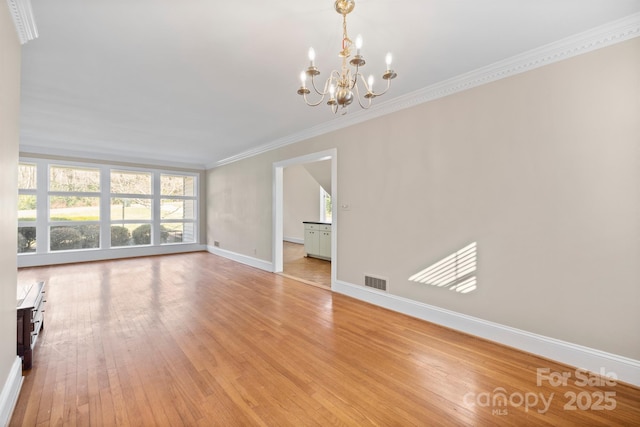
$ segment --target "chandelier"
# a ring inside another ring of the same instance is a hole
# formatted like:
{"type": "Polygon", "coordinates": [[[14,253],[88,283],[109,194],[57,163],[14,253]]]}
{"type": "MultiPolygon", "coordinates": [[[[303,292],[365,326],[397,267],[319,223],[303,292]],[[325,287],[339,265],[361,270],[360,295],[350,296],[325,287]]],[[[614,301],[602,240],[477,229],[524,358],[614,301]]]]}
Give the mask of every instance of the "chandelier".
{"type": "Polygon", "coordinates": [[[327,105],[329,105],[334,115],[341,106],[342,114],[346,114],[348,106],[356,99],[361,108],[368,109],[371,105],[373,99],[386,93],[390,87],[390,83],[397,75],[391,68],[392,57],[390,52],[386,56],[386,70],[382,76],[386,82],[386,88],[380,92],[375,92],[373,88],[374,80],[371,74],[366,81],[360,70],[366,63],[361,53],[362,37],[358,35],[355,42],[355,55],[351,58],[353,43],[348,36],[347,29],[346,17],[355,7],[355,0],[335,0],[334,9],[343,16],[343,29],[342,50],[338,53],[342,60],[341,71],[333,70],[320,91],[316,85],[316,78],[320,73],[315,64],[315,51],[310,47],[309,52],[310,66],[300,74],[301,86],[296,93],[303,96],[305,103],[310,106],[319,106],[328,95],[327,105]],[[307,78],[311,79],[311,86],[316,94],[321,97],[316,102],[311,102],[307,96],[312,92],[306,85],[307,78]],[[361,91],[364,92],[364,101],[361,97],[361,91]]]}

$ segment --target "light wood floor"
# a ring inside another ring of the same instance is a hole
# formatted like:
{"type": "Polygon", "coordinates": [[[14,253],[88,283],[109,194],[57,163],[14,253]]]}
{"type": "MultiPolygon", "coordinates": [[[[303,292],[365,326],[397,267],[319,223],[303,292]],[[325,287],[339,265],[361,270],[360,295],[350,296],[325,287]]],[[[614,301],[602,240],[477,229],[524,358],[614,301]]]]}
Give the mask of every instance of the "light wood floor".
{"type": "Polygon", "coordinates": [[[304,245],[285,241],[283,244],[283,274],[305,281],[304,282],[329,289],[331,286],[331,262],[329,261],[305,256],[304,245]]]}
{"type": "Polygon", "coordinates": [[[181,426],[329,426],[481,426],[640,425],[640,389],[621,384],[606,386],[578,386],[573,379],[565,386],[537,385],[536,374],[538,368],[554,373],[575,373],[574,369],[387,310],[278,275],[254,269],[204,252],[196,253],[19,270],[19,281],[47,280],[46,327],[35,349],[33,369],[28,372],[10,425],[15,426],[75,425],[80,426],[181,426]],[[571,410],[571,395],[582,396],[580,404],[616,405],[614,410],[571,410]],[[552,400],[548,412],[540,401],[526,410],[521,398],[531,401],[534,394],[552,400]],[[510,399],[504,406],[490,404],[502,392],[510,399]],[[598,400],[607,393],[608,401],[598,400]]]}

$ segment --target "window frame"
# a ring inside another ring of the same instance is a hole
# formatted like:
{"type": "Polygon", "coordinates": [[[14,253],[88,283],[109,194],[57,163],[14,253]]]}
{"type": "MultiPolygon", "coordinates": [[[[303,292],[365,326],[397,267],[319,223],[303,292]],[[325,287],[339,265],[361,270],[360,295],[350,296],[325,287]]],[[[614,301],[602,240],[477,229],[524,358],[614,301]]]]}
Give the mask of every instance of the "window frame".
{"type": "Polygon", "coordinates": [[[158,213],[159,223],[159,228],[158,232],[161,233],[163,224],[182,224],[182,240],[178,242],[165,242],[160,244],[164,245],[194,243],[197,241],[197,235],[198,229],[197,222],[199,206],[199,201],[198,197],[199,191],[199,182],[196,176],[194,177],[193,190],[193,195],[166,195],[162,194],[162,175],[173,176],[189,176],[182,174],[178,174],[169,171],[167,172],[161,172],[159,179],[159,209],[158,213]],[[193,201],[193,218],[179,218],[177,219],[163,218],[161,210],[163,200],[172,200],[193,201]],[[184,242],[184,231],[186,224],[193,224],[193,241],[184,242]]]}
{"type": "Polygon", "coordinates": [[[321,185],[319,190],[320,210],[320,222],[332,223],[333,214],[333,205],[330,210],[327,205],[327,201],[332,202],[332,197],[321,185]],[[326,214],[331,210],[331,216],[326,214]]]}
{"type": "Polygon", "coordinates": [[[155,191],[154,181],[157,176],[150,170],[145,170],[137,168],[115,167],[109,167],[109,175],[107,178],[109,185],[109,248],[117,250],[121,249],[139,247],[152,246],[154,243],[154,237],[156,233],[154,230],[154,218],[158,218],[154,214],[157,194],[155,191]],[[125,219],[124,217],[120,220],[111,219],[111,204],[113,198],[130,199],[146,199],[151,200],[150,215],[150,219],[125,219]],[[149,224],[151,229],[151,236],[149,244],[136,244],[114,246],[111,241],[111,229],[114,225],[138,224],[142,225],[149,224]],[[150,193],[116,193],[112,191],[111,184],[112,172],[139,174],[150,174],[150,193]]]}
{"type": "Polygon", "coordinates": [[[116,254],[117,251],[126,252],[128,256],[142,256],[160,253],[170,253],[203,249],[200,240],[200,187],[201,171],[128,166],[87,161],[87,162],[22,156],[18,159],[20,164],[36,165],[36,189],[18,189],[19,195],[32,195],[36,197],[36,221],[18,221],[17,227],[36,227],[36,251],[18,253],[19,265],[40,265],[48,263],[45,259],[71,252],[82,260],[119,258],[122,254],[116,254]],[[111,246],[111,225],[122,225],[123,219],[111,220],[111,202],[112,198],[142,198],[151,200],[151,219],[125,219],[123,223],[150,224],[152,231],[150,245],[137,245],[111,246]],[[169,196],[165,198],[194,200],[193,219],[161,220],[160,207],[162,196],[160,192],[160,182],[162,174],[176,176],[186,176],[194,179],[194,196],[169,196]],[[100,174],[100,192],[81,192],[49,191],[50,167],[66,167],[84,169],[97,169],[100,174]],[[69,196],[99,197],[99,221],[51,221],[50,197],[69,196]],[[99,247],[62,250],[50,250],[50,227],[64,225],[77,226],[97,223],[100,228],[99,247]],[[111,171],[151,174],[151,194],[111,193],[111,171]],[[193,241],[162,243],[160,236],[161,225],[163,221],[172,222],[193,223],[193,241]],[[173,246],[173,249],[159,250],[160,246],[173,246]],[[87,252],[95,252],[92,256],[87,252]]]}
{"type": "MultiPolygon", "coordinates": [[[[68,251],[88,251],[101,249],[103,243],[103,234],[101,228],[101,223],[104,218],[102,212],[101,208],[104,201],[102,197],[103,187],[101,180],[103,172],[100,167],[84,165],[80,166],[67,164],[54,161],[48,162],[45,170],[47,179],[46,192],[46,213],[47,227],[46,232],[48,239],[46,253],[54,253],[68,251]],[[52,220],[51,200],[56,197],[65,197],[94,198],[98,200],[98,220],[52,220]],[[79,191],[51,190],[51,170],[54,168],[63,168],[67,169],[88,170],[94,171],[98,173],[98,182],[99,187],[98,191],[89,191],[83,190],[79,191]],[[88,248],[58,249],[51,248],[52,240],[52,232],[55,227],[68,227],[73,228],[82,226],[98,226],[98,239],[97,246],[88,248]]],[[[36,228],[36,236],[39,232],[36,228]]]]}
{"type": "Polygon", "coordinates": [[[39,208],[42,203],[38,194],[38,189],[40,185],[39,179],[40,165],[36,162],[32,160],[28,161],[19,160],[19,164],[26,164],[33,165],[36,169],[36,188],[23,189],[18,186],[18,197],[23,195],[35,197],[36,207],[36,217],[35,221],[28,221],[20,220],[19,215],[17,229],[29,227],[34,227],[36,232],[35,235],[36,250],[28,252],[18,252],[18,255],[29,255],[37,253],[38,238],[40,237],[38,231],[38,223],[41,217],[41,214],[39,208]]]}

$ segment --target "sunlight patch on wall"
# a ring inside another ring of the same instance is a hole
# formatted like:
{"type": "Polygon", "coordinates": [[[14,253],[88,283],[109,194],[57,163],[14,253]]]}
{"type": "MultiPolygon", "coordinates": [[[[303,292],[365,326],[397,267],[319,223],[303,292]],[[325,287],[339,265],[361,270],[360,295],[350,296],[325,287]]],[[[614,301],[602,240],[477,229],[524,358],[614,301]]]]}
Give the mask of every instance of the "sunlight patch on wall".
{"type": "Polygon", "coordinates": [[[474,242],[444,258],[410,277],[410,281],[421,283],[443,288],[447,288],[463,294],[471,292],[477,289],[477,278],[474,276],[477,268],[477,243],[474,242]]]}

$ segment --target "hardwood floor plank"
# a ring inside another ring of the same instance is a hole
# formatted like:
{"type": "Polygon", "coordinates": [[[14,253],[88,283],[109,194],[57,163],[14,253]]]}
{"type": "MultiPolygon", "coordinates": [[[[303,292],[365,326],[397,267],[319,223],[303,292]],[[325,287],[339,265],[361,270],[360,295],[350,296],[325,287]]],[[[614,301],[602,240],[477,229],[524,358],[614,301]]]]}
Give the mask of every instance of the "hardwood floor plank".
{"type": "Polygon", "coordinates": [[[25,372],[26,378],[10,425],[121,426],[328,426],[411,426],[477,426],[640,425],[640,390],[626,385],[579,386],[570,381],[566,386],[536,385],[537,368],[573,373],[576,369],[371,305],[284,277],[255,269],[206,253],[174,255],[18,270],[20,282],[47,280],[46,326],[35,349],[33,368],[25,372]],[[614,393],[615,410],[567,410],[567,396],[576,395],[596,399],[599,393],[614,393]],[[540,405],[482,405],[479,396],[492,400],[502,390],[511,397],[540,395],[551,400],[548,409],[540,405]]]}
{"type": "Polygon", "coordinates": [[[331,262],[329,261],[310,257],[306,257],[303,244],[299,244],[285,241],[283,243],[283,275],[302,281],[305,283],[324,288],[331,289],[331,262]]]}

